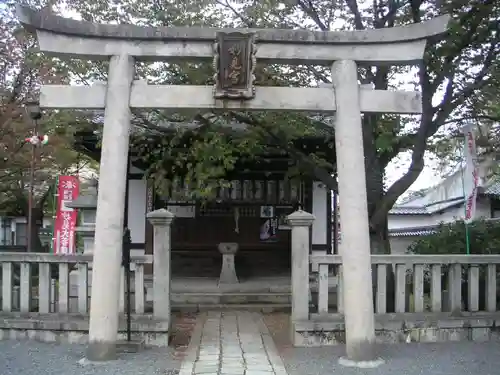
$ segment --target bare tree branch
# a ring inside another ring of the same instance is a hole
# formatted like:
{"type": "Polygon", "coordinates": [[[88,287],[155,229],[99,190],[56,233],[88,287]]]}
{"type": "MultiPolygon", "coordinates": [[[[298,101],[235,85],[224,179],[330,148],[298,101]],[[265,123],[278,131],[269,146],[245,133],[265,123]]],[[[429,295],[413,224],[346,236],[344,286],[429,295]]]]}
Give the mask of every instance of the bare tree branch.
{"type": "Polygon", "coordinates": [[[320,18],[318,13],[315,8],[311,0],[298,0],[298,4],[303,11],[310,16],[312,20],[316,23],[320,30],[324,31],[328,31],[328,27],[325,24],[320,18]]]}
{"type": "Polygon", "coordinates": [[[364,24],[363,23],[362,18],[357,1],[358,0],[345,0],[346,4],[353,15],[354,17],[354,23],[356,30],[364,30],[365,28],[364,24]]]}

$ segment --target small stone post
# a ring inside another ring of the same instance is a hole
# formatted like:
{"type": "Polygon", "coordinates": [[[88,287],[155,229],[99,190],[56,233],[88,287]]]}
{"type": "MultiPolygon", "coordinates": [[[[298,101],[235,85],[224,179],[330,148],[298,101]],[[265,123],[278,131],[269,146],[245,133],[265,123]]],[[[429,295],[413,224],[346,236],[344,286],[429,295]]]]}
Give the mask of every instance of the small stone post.
{"type": "Polygon", "coordinates": [[[356,62],[348,60],[335,61],[332,67],[332,80],[335,93],[336,107],[335,137],[339,192],[341,210],[340,219],[340,225],[342,229],[342,240],[340,244],[339,252],[342,258],[343,272],[343,286],[346,344],[347,358],[341,358],[340,363],[349,366],[373,366],[378,364],[374,348],[375,342],[375,332],[369,228],[364,153],[357,68],[356,62]]]}
{"type": "Polygon", "coordinates": [[[171,224],[174,218],[174,214],[163,208],[151,212],[146,215],[153,227],[153,314],[155,319],[166,321],[170,324],[171,301],[170,297],[171,285],[171,224]]]}
{"type": "Polygon", "coordinates": [[[236,272],[235,267],[235,256],[238,250],[238,243],[229,243],[225,242],[219,244],[218,247],[219,252],[222,254],[222,263],[220,275],[219,280],[219,285],[230,284],[238,284],[239,282],[236,272]]]}
{"type": "MultiPolygon", "coordinates": [[[[291,247],[292,273],[291,277],[292,291],[292,309],[291,318],[292,328],[296,321],[307,320],[309,317],[309,260],[310,250],[310,228],[315,218],[313,214],[300,210],[287,216],[288,223],[292,227],[291,232],[291,247]]],[[[292,335],[295,333],[293,329],[292,335]]]]}

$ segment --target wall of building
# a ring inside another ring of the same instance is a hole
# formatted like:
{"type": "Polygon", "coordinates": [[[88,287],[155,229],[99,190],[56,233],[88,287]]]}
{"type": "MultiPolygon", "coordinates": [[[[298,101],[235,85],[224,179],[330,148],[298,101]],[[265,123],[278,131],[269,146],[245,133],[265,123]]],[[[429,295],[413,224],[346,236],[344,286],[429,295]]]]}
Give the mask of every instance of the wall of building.
{"type": "Polygon", "coordinates": [[[420,237],[417,236],[395,236],[390,238],[391,254],[397,254],[397,255],[406,253],[410,245],[414,242],[420,237]]]}
{"type": "Polygon", "coordinates": [[[327,222],[328,212],[329,205],[327,203],[328,195],[328,191],[324,184],[320,182],[313,182],[312,197],[312,213],[315,217],[312,227],[312,245],[321,245],[326,246],[328,239],[327,231],[328,233],[329,226],[327,222]]]}
{"type": "MultiPolygon", "coordinates": [[[[430,215],[424,215],[420,214],[414,215],[389,215],[388,222],[389,230],[422,227],[437,225],[443,222],[447,223],[462,219],[463,219],[465,211],[464,205],[462,204],[457,206],[448,208],[440,212],[430,215]]],[[[476,218],[491,218],[491,206],[489,198],[483,197],[479,197],[476,204],[476,218]]]]}
{"type": "Polygon", "coordinates": [[[463,197],[463,185],[462,172],[458,171],[448,177],[435,187],[431,189],[422,197],[411,201],[407,206],[414,206],[416,207],[428,205],[437,202],[441,202],[449,200],[455,198],[459,197],[463,197]]]}
{"type": "MultiPolygon", "coordinates": [[[[148,186],[147,182],[143,177],[144,172],[130,164],[129,169],[128,187],[127,191],[128,195],[127,200],[127,219],[127,226],[130,231],[132,245],[131,254],[134,255],[143,255],[146,249],[147,225],[147,221],[146,217],[147,211],[147,190],[148,186]]],[[[145,272],[150,273],[152,270],[147,267],[145,272]]]]}
{"type": "MultiPolygon", "coordinates": [[[[133,179],[130,178],[128,182],[128,204],[127,221],[131,234],[132,243],[137,244],[143,244],[146,240],[146,228],[147,182],[143,179],[139,179],[141,171],[131,168],[131,171],[134,175],[133,179]]],[[[328,221],[328,209],[329,205],[327,203],[328,191],[322,183],[314,182],[313,186],[312,205],[312,212],[316,218],[312,227],[312,243],[315,247],[319,246],[325,248],[327,247],[329,235],[328,232],[329,228],[328,221]]],[[[173,212],[180,217],[192,217],[184,212],[173,212]]],[[[175,208],[179,210],[185,210],[190,208],[188,207],[175,206],[170,209],[175,208]]]]}
{"type": "MultiPolygon", "coordinates": [[[[459,197],[464,197],[464,178],[462,170],[459,170],[447,177],[434,187],[428,190],[424,196],[413,200],[406,205],[411,206],[423,206],[438,202],[444,202],[439,205],[445,205],[445,201],[459,197]]],[[[493,158],[487,157],[486,159],[481,161],[479,165],[479,186],[482,186],[491,176],[491,167],[493,162],[493,158]]],[[[437,208],[437,205],[432,207],[437,208]]]]}
{"type": "MultiPolygon", "coordinates": [[[[0,217],[0,246],[13,245],[25,246],[27,243],[26,235],[27,225],[27,219],[24,217],[0,217]]],[[[53,223],[53,218],[43,218],[42,228],[49,228],[53,223]]]]}
{"type": "Polygon", "coordinates": [[[128,180],[128,211],[127,224],[130,231],[132,243],[145,243],[146,221],[146,208],[147,186],[146,180],[142,179],[128,180]]]}

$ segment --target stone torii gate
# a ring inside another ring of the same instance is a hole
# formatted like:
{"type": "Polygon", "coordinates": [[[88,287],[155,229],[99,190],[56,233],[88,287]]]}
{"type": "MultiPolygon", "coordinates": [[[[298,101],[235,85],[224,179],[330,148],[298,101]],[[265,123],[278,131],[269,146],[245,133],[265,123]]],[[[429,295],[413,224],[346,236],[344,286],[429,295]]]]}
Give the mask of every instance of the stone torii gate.
{"type": "MultiPolygon", "coordinates": [[[[67,109],[105,109],[96,226],[92,285],[97,286],[92,292],[88,356],[92,360],[114,359],[118,325],[121,249],[131,108],[145,110],[153,108],[166,109],[273,110],[323,112],[336,113],[335,137],[342,213],[340,220],[343,238],[340,248],[343,262],[345,323],[348,358],[357,361],[373,360],[375,335],[367,203],[361,121],[361,113],[381,113],[420,114],[422,109],[420,93],[414,92],[372,90],[358,84],[357,64],[376,65],[407,65],[421,62],[427,38],[446,33],[449,17],[442,16],[418,25],[375,30],[340,32],[316,32],[301,30],[221,30],[195,27],[183,28],[174,27],[152,28],[129,25],[107,25],[76,21],[18,6],[17,13],[22,25],[36,32],[41,52],[60,57],[110,61],[107,84],[82,87],[59,85],[46,85],[41,88],[40,106],[44,108],[67,109]],[[134,61],[176,61],[185,60],[214,60],[216,87],[202,86],[150,85],[134,80],[134,61]],[[280,64],[331,65],[333,86],[314,88],[271,87],[253,87],[255,61],[280,64]]],[[[293,314],[293,319],[308,319],[306,311],[293,314]]]]}

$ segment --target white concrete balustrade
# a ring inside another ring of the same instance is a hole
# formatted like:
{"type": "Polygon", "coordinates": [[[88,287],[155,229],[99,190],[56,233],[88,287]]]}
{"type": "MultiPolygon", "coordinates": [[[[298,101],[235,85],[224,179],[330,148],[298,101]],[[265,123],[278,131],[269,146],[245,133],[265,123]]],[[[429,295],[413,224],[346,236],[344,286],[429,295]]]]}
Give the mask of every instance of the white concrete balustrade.
{"type": "MultiPolygon", "coordinates": [[[[490,339],[499,318],[497,278],[500,255],[371,255],[371,263],[376,272],[374,299],[376,332],[384,332],[383,340],[396,341],[433,341],[463,339],[490,339]],[[387,282],[391,271],[394,271],[394,291],[387,282]],[[437,334],[436,330],[444,330],[446,334],[437,334]],[[471,328],[475,333],[467,333],[471,328]]],[[[30,327],[51,333],[38,339],[52,341],[53,331],[81,332],[89,328],[75,323],[84,321],[89,311],[89,296],[92,289],[89,285],[88,268],[92,260],[92,255],[73,255],[55,256],[51,254],[27,253],[0,253],[1,275],[0,338],[12,337],[12,331],[26,331],[26,337],[30,337],[30,327]],[[69,273],[71,269],[78,269],[79,282],[75,292],[70,290],[69,273]],[[68,321],[67,325],[54,323],[59,321],[68,321]]],[[[309,264],[317,266],[318,293],[311,306],[305,297],[310,274],[307,268],[295,263],[297,272],[292,275],[292,284],[296,286],[293,301],[293,332],[294,344],[298,346],[325,345],[342,343],[342,339],[335,338],[344,333],[344,315],[342,279],[342,258],[338,255],[308,255],[304,252],[309,264]],[[336,286],[336,292],[328,288],[332,277],[336,286]],[[306,286],[300,297],[296,288],[306,286]]],[[[153,263],[152,255],[131,257],[135,270],[132,274],[132,311],[135,320],[141,317],[148,321],[155,322],[153,312],[146,307],[144,267],[153,263]]],[[[299,213],[291,218],[295,228],[310,226],[312,215],[299,213]]],[[[165,337],[158,345],[166,345],[170,321],[162,321],[165,337]]],[[[297,248],[295,259],[303,253],[297,248]]],[[[120,298],[122,313],[124,298],[120,298]]]]}
{"type": "MultiPolygon", "coordinates": [[[[388,313],[388,301],[394,300],[395,312],[401,314],[424,313],[479,313],[499,311],[497,297],[497,277],[500,255],[371,255],[371,262],[377,270],[375,300],[375,311],[379,315],[388,313]],[[387,289],[387,277],[392,268],[395,275],[394,299],[387,289]],[[467,290],[463,289],[463,284],[467,285],[467,290]]],[[[88,300],[91,290],[89,286],[88,267],[91,263],[92,255],[67,255],[55,256],[50,254],[32,253],[0,253],[1,272],[1,292],[0,296],[2,313],[20,312],[25,313],[59,314],[74,313],[87,314],[89,310],[88,300]],[[72,268],[77,268],[79,273],[79,283],[76,295],[70,292],[69,273],[72,268]],[[74,298],[78,303],[71,303],[74,298]]],[[[314,308],[308,309],[307,298],[295,299],[296,304],[302,303],[301,310],[307,310],[309,319],[320,316],[333,318],[343,313],[342,294],[342,261],[340,255],[309,255],[309,263],[317,265],[318,295],[314,308]],[[336,281],[336,297],[332,298],[328,286],[331,277],[336,281]]],[[[131,290],[133,299],[132,310],[133,314],[146,314],[144,266],[153,263],[152,255],[132,256],[135,270],[132,274],[131,290]]],[[[296,284],[308,285],[304,280],[297,280],[296,284]]]]}
{"type": "MultiPolygon", "coordinates": [[[[394,313],[456,313],[497,312],[497,266],[500,262],[500,256],[495,255],[371,255],[371,263],[376,269],[377,276],[376,280],[375,309],[376,314],[387,314],[388,301],[394,300],[394,313]],[[394,297],[389,294],[387,288],[388,273],[394,270],[395,276],[395,286],[394,297]],[[467,291],[462,287],[467,284],[467,291]]],[[[337,287],[338,295],[342,296],[342,261],[340,255],[312,255],[310,259],[311,264],[316,264],[318,268],[318,299],[316,311],[311,312],[311,317],[330,315],[343,314],[343,302],[339,296],[336,301],[329,301],[328,286],[329,268],[334,267],[337,271],[337,287]]]]}
{"type": "MultiPolygon", "coordinates": [[[[83,254],[55,256],[51,254],[27,253],[0,253],[1,272],[1,313],[19,312],[23,313],[58,314],[66,314],[70,313],[89,314],[89,299],[91,292],[89,273],[89,267],[92,263],[92,255],[83,254]],[[72,269],[78,270],[78,284],[75,288],[71,288],[69,274],[72,269]]],[[[152,256],[132,256],[133,266],[131,292],[133,302],[131,311],[135,314],[145,314],[144,266],[152,263],[152,256]]],[[[125,296],[120,297],[120,311],[124,313],[124,306],[125,296]]]]}
{"type": "MultiPolygon", "coordinates": [[[[375,330],[378,342],[394,342],[465,340],[498,340],[495,328],[500,317],[497,297],[499,290],[497,284],[498,266],[500,262],[500,255],[371,255],[372,268],[376,273],[374,287],[375,330]],[[389,280],[390,272],[394,272],[394,285],[389,280]]],[[[318,279],[318,293],[311,308],[306,298],[302,300],[302,309],[308,309],[308,318],[294,322],[293,340],[296,346],[336,345],[343,342],[343,335],[345,331],[344,314],[344,301],[346,292],[343,286],[342,255],[309,255],[309,261],[313,269],[319,270],[311,274],[318,279]],[[329,290],[329,281],[333,276],[336,286],[336,294],[329,290]]],[[[358,300],[367,296],[356,296],[358,300]]]]}

